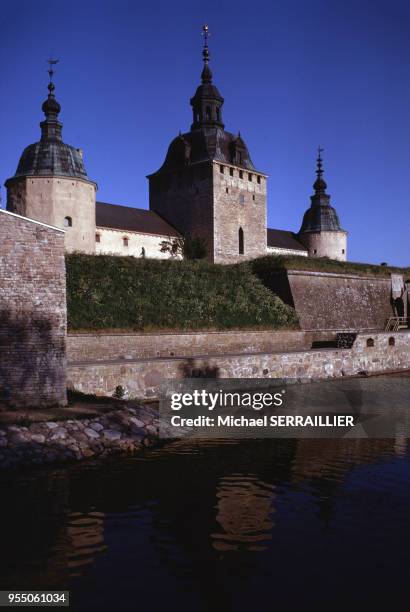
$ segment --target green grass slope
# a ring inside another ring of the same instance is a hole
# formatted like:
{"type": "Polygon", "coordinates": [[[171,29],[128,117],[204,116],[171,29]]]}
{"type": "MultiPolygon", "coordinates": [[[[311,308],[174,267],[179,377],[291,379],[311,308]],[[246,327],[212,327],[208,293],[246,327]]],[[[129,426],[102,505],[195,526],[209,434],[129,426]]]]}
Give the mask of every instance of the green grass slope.
{"type": "Polygon", "coordinates": [[[294,310],[285,304],[273,293],[262,284],[249,263],[234,265],[217,265],[205,262],[139,259],[130,257],[72,254],[66,256],[67,282],[68,322],[69,330],[196,330],[205,329],[292,328],[297,327],[297,318],[294,310]]]}

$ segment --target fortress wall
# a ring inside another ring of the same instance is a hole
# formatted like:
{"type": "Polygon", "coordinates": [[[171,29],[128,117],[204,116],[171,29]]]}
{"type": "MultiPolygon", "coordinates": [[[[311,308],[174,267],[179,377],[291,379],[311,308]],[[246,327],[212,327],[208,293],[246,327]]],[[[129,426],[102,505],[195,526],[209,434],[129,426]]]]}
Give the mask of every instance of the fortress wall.
{"type": "Polygon", "coordinates": [[[246,353],[257,352],[267,352],[309,349],[313,340],[313,334],[299,331],[243,331],[233,331],[170,333],[142,333],[78,334],[72,333],[67,336],[67,356],[68,362],[89,361],[103,361],[109,359],[128,359],[221,354],[242,351],[246,353]]]}
{"type": "Polygon", "coordinates": [[[366,277],[344,274],[289,270],[285,271],[273,271],[269,285],[279,296],[286,303],[294,307],[299,319],[301,329],[306,330],[328,329],[347,330],[383,330],[387,319],[394,314],[391,302],[391,278],[366,277]]]}
{"type": "Polygon", "coordinates": [[[330,349],[310,350],[278,353],[222,355],[196,358],[192,357],[168,358],[97,362],[93,363],[73,363],[68,365],[68,387],[86,393],[112,396],[118,384],[124,387],[129,397],[156,397],[159,386],[164,379],[179,379],[191,377],[226,378],[308,378],[321,379],[355,375],[362,371],[372,373],[397,370],[410,368],[410,331],[391,333],[359,334],[351,349],[330,349]],[[374,346],[367,346],[368,339],[372,339],[374,346]]]}
{"type": "Polygon", "coordinates": [[[62,404],[66,402],[65,343],[66,326],[66,306],[64,244],[64,232],[53,227],[4,211],[0,209],[0,401],[17,407],[62,404]]]}

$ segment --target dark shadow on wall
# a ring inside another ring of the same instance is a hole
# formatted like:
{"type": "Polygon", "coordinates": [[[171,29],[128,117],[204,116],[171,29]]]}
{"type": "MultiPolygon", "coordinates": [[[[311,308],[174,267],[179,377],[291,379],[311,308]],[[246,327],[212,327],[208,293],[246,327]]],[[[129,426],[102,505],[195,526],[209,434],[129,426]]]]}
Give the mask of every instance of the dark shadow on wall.
{"type": "Polygon", "coordinates": [[[47,317],[28,311],[22,311],[16,314],[8,310],[0,310],[0,401],[14,407],[41,406],[60,404],[66,404],[65,361],[65,331],[64,324],[58,316],[51,314],[47,317]]]}
{"type": "Polygon", "coordinates": [[[220,378],[220,370],[218,366],[214,365],[201,361],[201,366],[194,359],[190,358],[180,364],[178,370],[181,378],[220,378]]]}
{"type": "Polygon", "coordinates": [[[266,287],[279,297],[284,303],[295,309],[295,306],[291,288],[289,282],[287,270],[277,270],[261,266],[256,262],[254,265],[254,272],[261,282],[266,287]]]}

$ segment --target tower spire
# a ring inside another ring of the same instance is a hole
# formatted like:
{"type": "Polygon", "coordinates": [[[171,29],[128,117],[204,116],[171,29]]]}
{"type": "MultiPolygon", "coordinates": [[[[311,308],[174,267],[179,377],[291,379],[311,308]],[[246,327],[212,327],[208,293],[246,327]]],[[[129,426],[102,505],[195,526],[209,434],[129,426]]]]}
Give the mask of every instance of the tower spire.
{"type": "Polygon", "coordinates": [[[46,119],[40,123],[41,131],[42,129],[41,140],[62,140],[62,125],[58,120],[58,115],[61,111],[61,107],[55,97],[54,93],[55,87],[53,79],[54,73],[55,71],[53,67],[57,64],[59,60],[51,58],[47,60],[49,67],[47,71],[49,76],[48,91],[48,96],[42,106],[42,109],[45,115],[46,119]]]}
{"type": "Polygon", "coordinates": [[[316,175],[317,173],[317,178],[313,186],[316,194],[319,195],[326,194],[327,185],[323,177],[324,172],[323,170],[323,166],[321,154],[324,150],[320,145],[318,148],[317,164],[316,175]]]}
{"type": "Polygon", "coordinates": [[[204,37],[204,41],[202,53],[203,60],[204,66],[201,76],[202,83],[212,83],[212,73],[209,67],[209,61],[210,57],[208,43],[208,39],[210,35],[208,24],[204,24],[202,28],[202,36],[204,37]]]}
{"type": "Polygon", "coordinates": [[[209,27],[206,23],[202,28],[202,35],[204,39],[202,54],[204,66],[201,75],[201,84],[197,89],[195,95],[191,98],[190,102],[193,109],[193,122],[191,126],[191,130],[202,128],[213,128],[218,127],[223,129],[224,125],[222,121],[222,106],[224,101],[216,86],[212,82],[212,73],[209,66],[209,61],[210,57],[208,44],[208,40],[210,35],[209,27]]]}

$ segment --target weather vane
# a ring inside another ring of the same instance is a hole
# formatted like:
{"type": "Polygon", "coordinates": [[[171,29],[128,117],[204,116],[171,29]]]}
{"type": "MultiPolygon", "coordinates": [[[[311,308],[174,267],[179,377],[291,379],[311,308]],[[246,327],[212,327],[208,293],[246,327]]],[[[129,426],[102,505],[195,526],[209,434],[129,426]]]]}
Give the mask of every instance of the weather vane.
{"type": "Polygon", "coordinates": [[[319,144],[318,149],[318,156],[320,159],[321,155],[321,154],[324,150],[324,148],[322,148],[319,144]]]}
{"type": "Polygon", "coordinates": [[[207,64],[209,60],[208,38],[211,35],[209,31],[209,27],[206,23],[202,28],[202,35],[204,38],[203,59],[204,63],[207,64]]]}
{"type": "Polygon", "coordinates": [[[47,61],[48,65],[49,63],[49,68],[47,72],[48,72],[50,80],[50,83],[52,83],[52,81],[54,73],[53,66],[56,65],[59,61],[59,59],[53,59],[50,57],[47,61]]]}

